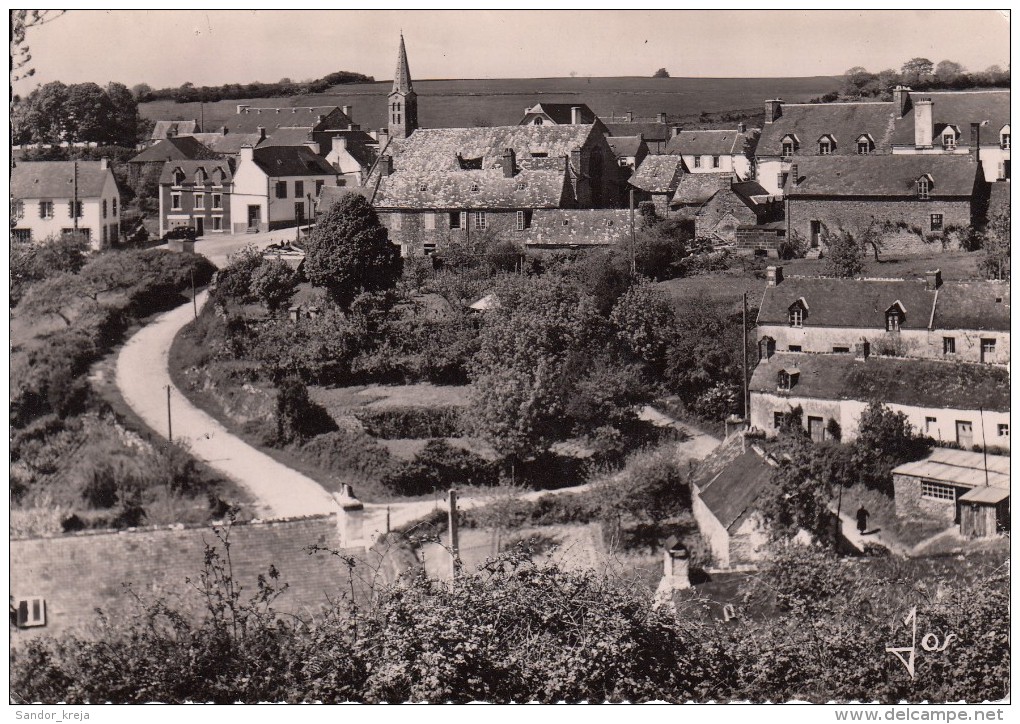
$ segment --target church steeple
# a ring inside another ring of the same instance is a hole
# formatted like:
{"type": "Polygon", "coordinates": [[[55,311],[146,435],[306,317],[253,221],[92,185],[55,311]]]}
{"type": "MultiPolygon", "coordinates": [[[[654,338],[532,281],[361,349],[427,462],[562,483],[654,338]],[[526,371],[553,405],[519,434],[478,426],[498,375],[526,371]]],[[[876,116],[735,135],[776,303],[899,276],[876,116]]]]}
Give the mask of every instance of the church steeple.
{"type": "Polygon", "coordinates": [[[389,133],[391,137],[405,138],[411,135],[418,126],[417,113],[417,96],[413,89],[403,36],[401,33],[396,71],[394,76],[393,87],[388,97],[389,133]]]}

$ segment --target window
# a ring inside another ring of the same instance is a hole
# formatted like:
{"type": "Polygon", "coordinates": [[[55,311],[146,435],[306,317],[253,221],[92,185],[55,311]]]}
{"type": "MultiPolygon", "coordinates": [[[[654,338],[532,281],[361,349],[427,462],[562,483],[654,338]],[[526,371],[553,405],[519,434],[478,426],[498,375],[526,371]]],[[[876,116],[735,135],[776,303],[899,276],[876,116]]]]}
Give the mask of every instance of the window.
{"type": "Polygon", "coordinates": [[[996,348],[996,340],[993,338],[983,338],[981,341],[981,362],[991,362],[995,356],[996,348]]]}
{"type": "Polygon", "coordinates": [[[774,414],[774,429],[779,429],[781,428],[784,416],[784,413],[777,411],[774,414]]]}
{"type": "Polygon", "coordinates": [[[286,181],[278,181],[276,184],[275,194],[277,198],[282,199],[287,198],[287,185],[286,181]]]}
{"type": "Polygon", "coordinates": [[[955,501],[956,497],[955,490],[952,486],[929,481],[921,481],[921,497],[931,499],[940,500],[955,501]]]}
{"type": "Polygon", "coordinates": [[[112,216],[116,217],[118,213],[118,200],[116,197],[112,199],[112,216]]]}
{"type": "Polygon", "coordinates": [[[790,391],[792,384],[792,376],[784,370],[778,372],[777,389],[780,391],[790,391]]]}
{"type": "Polygon", "coordinates": [[[212,208],[217,209],[222,209],[222,195],[213,193],[212,196],[212,208]]]}
{"type": "Polygon", "coordinates": [[[712,164],[713,168],[719,168],[721,164],[721,160],[720,156],[713,156],[712,159],[712,164]]]}
{"type": "Polygon", "coordinates": [[[423,245],[423,253],[427,256],[431,255],[435,253],[437,247],[435,242],[424,242],[423,245]]]}
{"type": "Polygon", "coordinates": [[[78,202],[70,201],[68,204],[68,214],[69,218],[83,218],[83,202],[79,201],[78,202]]]}
{"type": "Polygon", "coordinates": [[[889,310],[886,314],[886,331],[899,331],[902,323],[902,312],[898,310],[889,310]]]}
{"type": "Polygon", "coordinates": [[[955,339],[954,337],[943,337],[943,354],[947,356],[950,355],[955,355],[956,352],[955,339]]]}
{"type": "Polygon", "coordinates": [[[923,177],[917,180],[917,195],[920,200],[929,200],[930,186],[929,181],[927,177],[923,177]]]}
{"type": "Polygon", "coordinates": [[[475,230],[484,230],[486,227],[486,223],[485,212],[475,212],[474,216],[475,220],[475,230]]]}
{"type": "Polygon", "coordinates": [[[218,216],[214,216],[212,220],[213,224],[213,231],[222,231],[222,217],[218,216]]]}
{"type": "Polygon", "coordinates": [[[819,155],[831,155],[831,145],[830,141],[826,140],[819,141],[819,155]]]}
{"type": "Polygon", "coordinates": [[[177,193],[175,194],[171,194],[171,206],[172,210],[181,210],[181,194],[177,193]]]}
{"type": "Polygon", "coordinates": [[[24,202],[20,200],[15,200],[12,205],[11,215],[13,219],[20,219],[24,217],[24,202]]]}
{"type": "Polygon", "coordinates": [[[11,231],[16,242],[29,243],[32,241],[32,229],[17,228],[11,231]]]}
{"type": "Polygon", "coordinates": [[[101,238],[103,246],[105,246],[107,242],[108,236],[108,230],[106,226],[103,226],[101,230],[101,238]]]}
{"type": "Polygon", "coordinates": [[[435,230],[436,226],[436,219],[437,215],[429,212],[424,213],[424,226],[426,230],[435,230]]]}
{"type": "Polygon", "coordinates": [[[528,185],[524,182],[519,182],[516,187],[518,191],[522,191],[526,190],[527,186],[528,185]]]}
{"type": "Polygon", "coordinates": [[[12,598],[12,608],[11,617],[13,621],[18,628],[38,627],[46,625],[46,606],[45,599],[38,597],[25,599],[15,601],[12,598]]]}
{"type": "Polygon", "coordinates": [[[794,150],[794,143],[791,141],[784,141],[782,144],[782,157],[792,157],[794,150]]]}
{"type": "Polygon", "coordinates": [[[102,218],[108,218],[108,203],[106,199],[102,199],[102,218]]]}
{"type": "Polygon", "coordinates": [[[391,223],[391,230],[401,230],[402,226],[402,215],[398,213],[393,213],[390,215],[391,223]]]}
{"type": "Polygon", "coordinates": [[[955,149],[956,145],[956,139],[955,134],[951,132],[947,132],[942,137],[944,149],[949,150],[955,149]]]}
{"type": "Polygon", "coordinates": [[[788,351],[791,352],[801,352],[802,350],[802,346],[800,345],[788,345],[788,351]]]}
{"type": "Polygon", "coordinates": [[[943,231],[943,214],[930,214],[930,230],[934,232],[935,231],[943,231]]]}
{"type": "Polygon", "coordinates": [[[295,198],[302,198],[304,195],[304,181],[295,181],[295,198]]]}
{"type": "Polygon", "coordinates": [[[449,217],[449,229],[460,229],[462,225],[461,224],[461,212],[450,212],[449,217]]]}
{"type": "Polygon", "coordinates": [[[1001,423],[997,425],[997,433],[998,437],[1003,438],[1009,438],[1009,424],[1001,423]]]}
{"type": "Polygon", "coordinates": [[[701,157],[699,156],[695,156],[694,159],[694,167],[696,168],[700,168],[702,164],[701,163],[701,157]]]}
{"type": "Polygon", "coordinates": [[[799,328],[803,326],[803,311],[800,307],[796,307],[790,310],[790,326],[799,328]]]}
{"type": "Polygon", "coordinates": [[[324,180],[315,180],[315,193],[318,198],[324,185],[324,180]]]}
{"type": "Polygon", "coordinates": [[[925,421],[925,433],[930,435],[935,429],[937,424],[937,419],[934,417],[926,416],[925,421]]]}
{"type": "Polygon", "coordinates": [[[873,147],[872,139],[868,135],[863,135],[857,138],[857,153],[860,155],[869,155],[873,147]]]}
{"type": "Polygon", "coordinates": [[[564,226],[568,226],[570,223],[569,219],[564,218],[562,222],[563,227],[564,226]]]}
{"type": "Polygon", "coordinates": [[[832,353],[849,353],[851,349],[847,346],[832,346],[832,353]]]}
{"type": "Polygon", "coordinates": [[[204,198],[205,198],[204,194],[194,194],[194,208],[200,210],[204,210],[205,206],[204,198]]]}
{"type": "Polygon", "coordinates": [[[184,181],[185,175],[183,171],[178,168],[174,173],[174,186],[181,186],[184,181]]]}
{"type": "Polygon", "coordinates": [[[785,173],[777,173],[777,188],[781,190],[785,183],[785,173]]]}
{"type": "Polygon", "coordinates": [[[476,183],[472,183],[469,189],[473,192],[477,192],[479,189],[479,185],[476,183]]]}
{"type": "Polygon", "coordinates": [[[1000,137],[1000,145],[1001,149],[1006,150],[1010,150],[1011,146],[1011,133],[1003,133],[1000,137]]]}
{"type": "Polygon", "coordinates": [[[539,126],[543,125],[544,121],[544,119],[540,117],[536,117],[533,122],[534,125],[539,126]]]}
{"type": "Polygon", "coordinates": [[[607,219],[606,224],[607,227],[611,227],[614,226],[614,220],[612,219],[607,219]]]}
{"type": "Polygon", "coordinates": [[[422,183],[424,184],[419,184],[418,189],[419,192],[423,192],[427,191],[427,184],[422,183]]]}
{"type": "Polygon", "coordinates": [[[524,211],[516,211],[516,230],[521,231],[525,229],[525,224],[524,211]]]}
{"type": "Polygon", "coordinates": [[[532,158],[547,158],[548,156],[548,152],[531,152],[530,154],[532,158]]]}

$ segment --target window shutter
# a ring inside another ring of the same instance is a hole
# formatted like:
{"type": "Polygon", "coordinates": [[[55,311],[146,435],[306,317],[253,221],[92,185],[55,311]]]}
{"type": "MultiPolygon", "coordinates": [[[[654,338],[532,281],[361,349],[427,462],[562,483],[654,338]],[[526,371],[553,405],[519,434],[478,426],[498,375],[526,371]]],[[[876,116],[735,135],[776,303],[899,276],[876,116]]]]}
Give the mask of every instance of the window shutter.
{"type": "Polygon", "coordinates": [[[436,214],[430,212],[425,214],[425,228],[428,230],[434,230],[436,227],[436,214]]]}
{"type": "Polygon", "coordinates": [[[524,228],[524,212],[520,210],[516,212],[516,229],[521,232],[524,228]]]}
{"type": "Polygon", "coordinates": [[[1002,162],[998,162],[998,179],[1005,179],[1005,164],[1002,162]]]}

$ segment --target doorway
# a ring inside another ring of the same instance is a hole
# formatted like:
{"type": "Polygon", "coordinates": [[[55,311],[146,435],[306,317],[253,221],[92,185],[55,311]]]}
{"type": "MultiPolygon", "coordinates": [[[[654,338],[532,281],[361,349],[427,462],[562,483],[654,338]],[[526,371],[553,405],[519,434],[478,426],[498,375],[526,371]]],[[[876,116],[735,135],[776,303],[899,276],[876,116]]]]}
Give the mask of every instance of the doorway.
{"type": "Polygon", "coordinates": [[[204,236],[204,218],[200,217],[197,217],[193,220],[195,221],[196,237],[200,237],[204,236]]]}
{"type": "Polygon", "coordinates": [[[259,231],[261,223],[261,206],[257,205],[249,205],[247,215],[248,224],[247,225],[247,231],[250,233],[259,231]]]}
{"type": "Polygon", "coordinates": [[[956,442],[963,448],[969,450],[973,445],[973,429],[972,422],[968,421],[956,421],[956,442]]]}
{"type": "Polygon", "coordinates": [[[821,222],[818,220],[812,220],[810,223],[810,245],[813,249],[819,247],[821,238],[821,222]]]}

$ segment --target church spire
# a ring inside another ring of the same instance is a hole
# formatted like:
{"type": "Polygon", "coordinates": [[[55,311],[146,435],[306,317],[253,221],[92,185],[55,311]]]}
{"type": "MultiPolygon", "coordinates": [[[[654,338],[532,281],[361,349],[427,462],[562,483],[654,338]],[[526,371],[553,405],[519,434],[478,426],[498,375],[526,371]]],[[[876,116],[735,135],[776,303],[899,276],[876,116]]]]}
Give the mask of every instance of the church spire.
{"type": "Polygon", "coordinates": [[[397,66],[395,72],[392,93],[405,93],[412,92],[413,90],[403,35],[401,32],[397,66]]]}
{"type": "Polygon", "coordinates": [[[401,32],[397,65],[392,89],[388,97],[388,130],[391,138],[407,138],[418,128],[417,112],[417,96],[413,89],[403,36],[401,32]]]}

